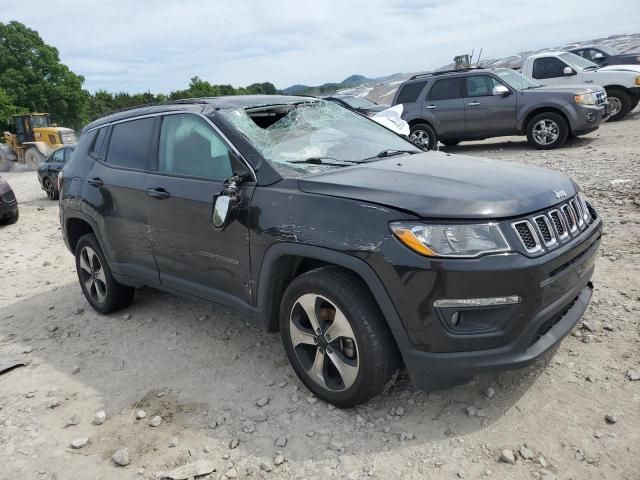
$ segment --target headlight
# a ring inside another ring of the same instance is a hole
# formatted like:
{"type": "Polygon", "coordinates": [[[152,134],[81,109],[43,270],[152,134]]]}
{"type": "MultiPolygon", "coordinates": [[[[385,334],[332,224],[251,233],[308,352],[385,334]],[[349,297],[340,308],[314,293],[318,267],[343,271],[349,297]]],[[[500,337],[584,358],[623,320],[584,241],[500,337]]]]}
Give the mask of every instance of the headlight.
{"type": "Polygon", "coordinates": [[[595,103],[593,95],[591,93],[587,93],[585,94],[575,95],[574,98],[575,102],[579,104],[588,105],[594,105],[595,103]]]}
{"type": "Polygon", "coordinates": [[[475,257],[489,253],[505,252],[511,250],[498,225],[494,223],[462,225],[432,225],[410,222],[394,222],[390,224],[390,228],[397,238],[405,245],[416,252],[429,257],[453,257],[464,258],[475,257]]]}
{"type": "MultiPolygon", "coordinates": [[[[635,85],[640,85],[640,76],[637,76],[635,79],[635,85]]],[[[638,57],[639,62],[640,61],[640,57],[638,57]]]]}

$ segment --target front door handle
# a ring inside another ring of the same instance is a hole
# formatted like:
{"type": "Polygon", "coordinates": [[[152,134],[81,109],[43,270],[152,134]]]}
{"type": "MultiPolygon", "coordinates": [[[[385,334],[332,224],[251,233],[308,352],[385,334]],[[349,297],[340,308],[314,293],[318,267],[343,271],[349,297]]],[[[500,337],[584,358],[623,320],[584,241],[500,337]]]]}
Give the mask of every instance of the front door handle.
{"type": "Polygon", "coordinates": [[[469,102],[468,105],[471,106],[476,106],[480,105],[480,102],[476,101],[472,102],[469,102]]]}
{"type": "Polygon", "coordinates": [[[95,177],[87,180],[88,183],[93,186],[98,187],[102,186],[104,183],[101,178],[95,177]]]}
{"type": "Polygon", "coordinates": [[[170,197],[171,196],[169,192],[168,192],[164,189],[160,187],[156,188],[151,188],[146,191],[147,195],[154,198],[159,199],[165,199],[170,197]]]}
{"type": "Polygon", "coordinates": [[[430,105],[426,106],[426,109],[436,109],[439,107],[436,105],[430,105]]]}

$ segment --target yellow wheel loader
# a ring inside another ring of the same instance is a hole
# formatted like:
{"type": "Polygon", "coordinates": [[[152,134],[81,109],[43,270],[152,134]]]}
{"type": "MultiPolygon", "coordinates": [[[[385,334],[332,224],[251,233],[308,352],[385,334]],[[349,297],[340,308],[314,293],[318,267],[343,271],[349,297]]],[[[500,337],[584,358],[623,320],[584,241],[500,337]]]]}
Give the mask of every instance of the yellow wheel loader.
{"type": "Polygon", "coordinates": [[[10,168],[12,162],[23,164],[32,169],[36,169],[40,162],[44,160],[52,151],[64,145],[75,144],[76,140],[75,132],[71,129],[52,125],[48,113],[32,113],[30,114],[13,116],[14,128],[16,133],[4,132],[4,143],[0,143],[0,171],[5,171],[10,168]]]}

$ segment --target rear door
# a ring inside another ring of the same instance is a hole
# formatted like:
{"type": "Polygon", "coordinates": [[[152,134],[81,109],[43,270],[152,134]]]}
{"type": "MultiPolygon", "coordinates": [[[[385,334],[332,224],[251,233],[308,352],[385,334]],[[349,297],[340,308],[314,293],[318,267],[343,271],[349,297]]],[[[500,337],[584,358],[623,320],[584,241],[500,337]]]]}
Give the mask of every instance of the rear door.
{"type": "Polygon", "coordinates": [[[149,176],[145,187],[148,193],[149,219],[152,242],[162,284],[173,289],[219,303],[233,304],[237,298],[246,304],[251,303],[248,215],[249,202],[253,191],[253,183],[243,183],[241,190],[243,201],[236,218],[224,230],[216,229],[212,223],[214,199],[224,188],[224,183],[232,174],[231,146],[205,118],[194,113],[178,113],[165,115],[162,120],[156,171],[149,176]]]}
{"type": "Polygon", "coordinates": [[[440,138],[458,139],[464,137],[465,133],[465,113],[463,93],[463,79],[460,77],[436,79],[428,92],[423,106],[425,118],[432,118],[435,127],[440,138]]]}
{"type": "Polygon", "coordinates": [[[517,99],[512,90],[491,75],[472,75],[464,78],[466,87],[465,110],[466,131],[468,135],[482,137],[488,135],[495,136],[516,133],[516,119],[517,99]],[[507,95],[493,95],[493,89],[497,86],[506,86],[511,93],[507,95]]]}
{"type": "Polygon", "coordinates": [[[88,175],[86,191],[91,193],[87,196],[108,255],[111,259],[111,267],[118,273],[144,279],[154,283],[158,283],[158,274],[147,230],[147,196],[144,188],[147,174],[155,154],[157,127],[160,117],[146,117],[114,123],[111,127],[106,127],[96,135],[95,142],[90,154],[96,159],[88,175]]]}

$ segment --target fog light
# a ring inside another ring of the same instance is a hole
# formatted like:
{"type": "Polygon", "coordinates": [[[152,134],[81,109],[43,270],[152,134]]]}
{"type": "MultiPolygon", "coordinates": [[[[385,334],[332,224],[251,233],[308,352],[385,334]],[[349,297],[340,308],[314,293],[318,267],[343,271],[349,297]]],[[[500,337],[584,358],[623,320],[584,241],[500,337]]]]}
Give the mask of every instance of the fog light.
{"type": "Polygon", "coordinates": [[[593,122],[595,119],[595,115],[591,112],[587,114],[586,117],[589,122],[593,122]]]}
{"type": "Polygon", "coordinates": [[[437,308],[447,308],[484,307],[517,304],[521,302],[521,297],[513,295],[515,296],[509,296],[471,299],[443,299],[434,301],[434,306],[437,308]]]}
{"type": "Polygon", "coordinates": [[[451,323],[454,327],[458,325],[459,321],[459,312],[454,312],[451,318],[451,323]]]}

